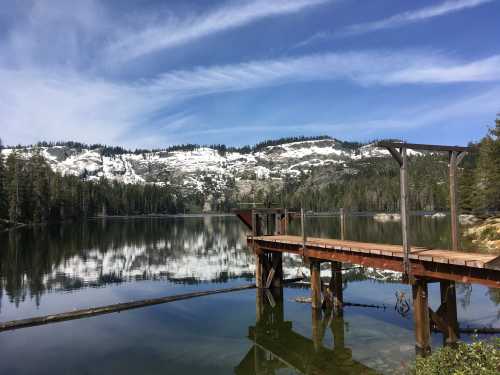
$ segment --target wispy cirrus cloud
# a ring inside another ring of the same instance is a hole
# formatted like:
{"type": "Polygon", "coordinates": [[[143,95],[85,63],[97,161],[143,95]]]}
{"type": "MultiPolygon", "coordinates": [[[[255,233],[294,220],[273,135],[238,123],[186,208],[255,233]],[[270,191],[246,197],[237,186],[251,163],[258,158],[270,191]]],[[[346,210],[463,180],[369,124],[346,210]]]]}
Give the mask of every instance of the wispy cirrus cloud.
{"type": "Polygon", "coordinates": [[[400,27],[408,24],[422,21],[460,11],[470,8],[473,8],[494,1],[492,0],[449,0],[438,4],[402,13],[377,21],[358,24],[350,26],[341,31],[340,34],[345,35],[351,35],[358,34],[385,29],[400,27]]]}
{"type": "Polygon", "coordinates": [[[402,27],[406,25],[423,21],[480,6],[487,3],[493,2],[495,0],[448,0],[437,4],[426,7],[408,11],[394,15],[390,17],[375,21],[351,25],[337,31],[321,31],[302,41],[295,45],[295,48],[302,47],[323,40],[337,37],[341,37],[357,35],[381,30],[402,27]]]}
{"type": "MultiPolygon", "coordinates": [[[[406,130],[437,126],[441,127],[446,126],[453,129],[454,125],[453,120],[476,119],[488,113],[493,114],[500,110],[500,104],[498,100],[500,96],[500,86],[481,92],[469,92],[449,101],[429,104],[410,108],[396,109],[392,108],[384,114],[372,118],[370,114],[368,118],[346,121],[314,122],[278,124],[274,123],[263,123],[256,125],[241,126],[237,128],[233,127],[214,127],[207,129],[201,129],[189,130],[182,133],[182,137],[189,139],[193,136],[215,136],[223,134],[245,134],[252,135],[257,133],[270,136],[276,134],[283,136],[294,134],[300,135],[307,134],[328,134],[335,136],[342,134],[342,139],[355,139],[359,141],[369,141],[383,134],[390,134],[397,137],[404,134],[406,130]]],[[[473,120],[470,124],[471,127],[483,126],[486,130],[487,123],[478,123],[473,120]]],[[[454,137],[450,133],[450,138],[454,137]]]]}
{"type": "Polygon", "coordinates": [[[138,146],[155,146],[151,142],[170,143],[165,135],[170,131],[177,130],[198,120],[194,114],[184,113],[167,117],[163,114],[179,111],[179,103],[195,97],[312,81],[347,81],[359,86],[445,84],[464,82],[500,82],[500,54],[479,60],[469,61],[459,60],[426,50],[422,51],[371,51],[344,53],[330,53],[271,60],[260,60],[237,64],[200,67],[187,70],[173,70],[150,80],[128,83],[118,83],[85,75],[74,71],[59,71],[55,75],[43,70],[14,70],[0,69],[0,80],[2,87],[0,94],[0,127],[6,143],[35,142],[41,139],[76,139],[87,142],[134,144],[138,146]],[[146,140],[141,141],[139,133],[145,133],[146,140]]]}
{"type": "Polygon", "coordinates": [[[133,59],[156,51],[181,45],[209,35],[247,25],[258,20],[274,16],[295,13],[305,9],[329,2],[330,0],[255,0],[247,1],[231,2],[207,13],[180,18],[172,15],[153,26],[148,27],[137,30],[131,30],[125,31],[118,35],[117,39],[110,43],[104,54],[107,60],[113,62],[121,62],[133,59]]]}

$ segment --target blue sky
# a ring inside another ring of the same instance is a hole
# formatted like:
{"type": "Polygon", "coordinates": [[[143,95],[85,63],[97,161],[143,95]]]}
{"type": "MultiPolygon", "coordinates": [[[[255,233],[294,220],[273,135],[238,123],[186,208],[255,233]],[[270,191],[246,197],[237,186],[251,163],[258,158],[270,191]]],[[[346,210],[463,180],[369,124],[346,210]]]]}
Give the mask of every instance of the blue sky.
{"type": "Polygon", "coordinates": [[[242,145],[285,136],[326,134],[340,139],[362,141],[389,137],[424,143],[464,144],[481,138],[493,124],[500,107],[500,0],[435,0],[431,1],[333,0],[157,1],[149,0],[108,1],[100,0],[19,0],[4,3],[0,11],[0,134],[5,144],[32,143],[41,140],[65,140],[122,145],[128,147],[159,147],[181,143],[242,145]]]}

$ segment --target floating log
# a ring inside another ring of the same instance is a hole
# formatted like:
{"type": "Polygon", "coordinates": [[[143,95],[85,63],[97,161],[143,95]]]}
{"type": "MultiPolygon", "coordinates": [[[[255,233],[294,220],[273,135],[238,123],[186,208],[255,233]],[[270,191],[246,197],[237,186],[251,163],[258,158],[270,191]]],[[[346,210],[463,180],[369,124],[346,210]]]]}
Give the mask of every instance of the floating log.
{"type": "Polygon", "coordinates": [[[500,334],[500,328],[490,327],[460,327],[459,330],[461,333],[472,334],[500,334]]]}
{"type": "MultiPolygon", "coordinates": [[[[500,334],[500,328],[490,327],[460,327],[459,330],[460,333],[469,334],[500,334]]],[[[442,332],[436,327],[432,327],[433,332],[442,332]]]]}
{"type": "MultiPolygon", "coordinates": [[[[249,284],[237,287],[204,291],[181,294],[151,299],[147,299],[99,307],[95,307],[67,312],[12,321],[8,321],[0,324],[0,332],[5,331],[42,325],[70,320],[74,320],[84,318],[139,308],[199,297],[217,294],[233,292],[256,288],[256,284],[249,284]]],[[[303,278],[295,278],[293,279],[284,280],[285,284],[299,281],[303,278]]]]}
{"type": "MultiPolygon", "coordinates": [[[[347,302],[343,302],[342,306],[362,307],[386,309],[386,306],[384,305],[364,304],[347,302]]],[[[311,303],[311,297],[300,297],[301,296],[291,299],[295,302],[300,303],[311,303]]]]}

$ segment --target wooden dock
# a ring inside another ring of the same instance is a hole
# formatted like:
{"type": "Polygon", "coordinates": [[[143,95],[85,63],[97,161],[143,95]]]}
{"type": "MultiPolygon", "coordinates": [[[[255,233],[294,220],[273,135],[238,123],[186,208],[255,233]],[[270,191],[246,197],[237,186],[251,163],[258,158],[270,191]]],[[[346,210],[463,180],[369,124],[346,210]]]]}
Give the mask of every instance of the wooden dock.
{"type": "MultiPolygon", "coordinates": [[[[314,260],[331,261],[361,265],[367,267],[403,272],[403,247],[399,245],[381,244],[332,239],[307,237],[305,244],[302,237],[289,235],[270,235],[268,236],[247,236],[248,244],[254,247],[255,251],[267,251],[297,254],[314,260]]],[[[430,249],[419,247],[412,247],[410,252],[411,274],[418,277],[423,277],[467,283],[476,283],[495,288],[500,288],[500,256],[470,252],[430,249]]]]}
{"type": "Polygon", "coordinates": [[[406,244],[398,245],[362,242],[346,240],[346,227],[344,210],[340,211],[341,239],[307,237],[306,215],[303,209],[298,213],[283,209],[267,209],[240,210],[235,213],[252,232],[247,238],[247,243],[256,255],[255,279],[257,288],[268,289],[281,288],[283,277],[283,253],[299,255],[310,268],[311,288],[311,304],[313,309],[333,309],[341,312],[343,304],[342,264],[352,264],[379,269],[402,272],[402,282],[411,284],[412,294],[413,315],[415,323],[416,349],[419,354],[425,355],[430,352],[430,337],[431,327],[443,333],[443,339],[446,344],[454,344],[460,336],[457,312],[455,282],[481,284],[488,287],[500,288],[500,255],[461,251],[456,246],[458,240],[452,241],[457,250],[430,249],[406,244]],[[439,282],[441,304],[435,312],[429,305],[428,283],[439,282]],[[331,276],[328,286],[324,285],[320,277],[321,263],[331,263],[331,276]],[[288,235],[289,220],[300,218],[301,235],[288,235]]]}
{"type": "Polygon", "coordinates": [[[283,279],[282,258],[284,253],[299,254],[310,267],[311,287],[311,303],[313,309],[331,308],[341,311],[343,299],[342,263],[346,263],[402,272],[402,281],[411,285],[417,352],[424,355],[430,352],[430,325],[442,331],[445,343],[454,344],[459,336],[457,315],[455,282],[476,283],[495,288],[500,288],[500,256],[461,251],[460,246],[459,206],[458,202],[457,177],[460,163],[468,151],[467,147],[388,142],[379,142],[377,146],[388,150],[400,168],[400,208],[402,244],[398,245],[348,241],[344,209],[340,208],[340,239],[318,238],[308,237],[305,207],[294,213],[286,208],[255,208],[234,212],[253,234],[247,239],[256,256],[255,276],[257,288],[281,288],[283,279]],[[451,232],[451,250],[431,249],[414,246],[410,243],[410,218],[408,173],[410,166],[407,149],[434,152],[448,153],[451,232]],[[440,282],[441,305],[435,312],[431,309],[428,302],[428,286],[429,282],[440,282]],[[321,262],[331,262],[331,276],[329,285],[325,288],[320,277],[321,262]],[[289,235],[288,226],[290,219],[300,217],[300,236],[289,235]]]}

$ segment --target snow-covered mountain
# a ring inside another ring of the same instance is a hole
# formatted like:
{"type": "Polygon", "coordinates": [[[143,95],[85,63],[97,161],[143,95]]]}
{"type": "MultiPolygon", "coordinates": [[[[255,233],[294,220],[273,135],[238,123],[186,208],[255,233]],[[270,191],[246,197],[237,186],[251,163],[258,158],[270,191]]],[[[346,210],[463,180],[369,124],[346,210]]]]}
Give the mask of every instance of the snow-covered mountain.
{"type": "MultiPolygon", "coordinates": [[[[356,147],[334,139],[319,139],[294,142],[265,147],[253,152],[223,152],[207,147],[201,147],[187,151],[162,151],[138,153],[123,153],[112,156],[103,155],[102,149],[74,148],[67,146],[40,147],[41,152],[54,170],[66,174],[76,175],[88,180],[96,180],[102,177],[126,183],[149,183],[174,185],[192,192],[205,192],[222,191],[230,184],[234,184],[243,194],[250,185],[248,181],[271,181],[278,183],[285,177],[293,178],[310,173],[313,168],[334,165],[341,169],[354,162],[373,157],[388,157],[389,153],[384,149],[376,148],[372,144],[356,147]]],[[[17,150],[27,156],[33,153],[33,147],[25,147],[17,150]]],[[[7,155],[14,150],[4,148],[3,153],[7,155]]]]}

